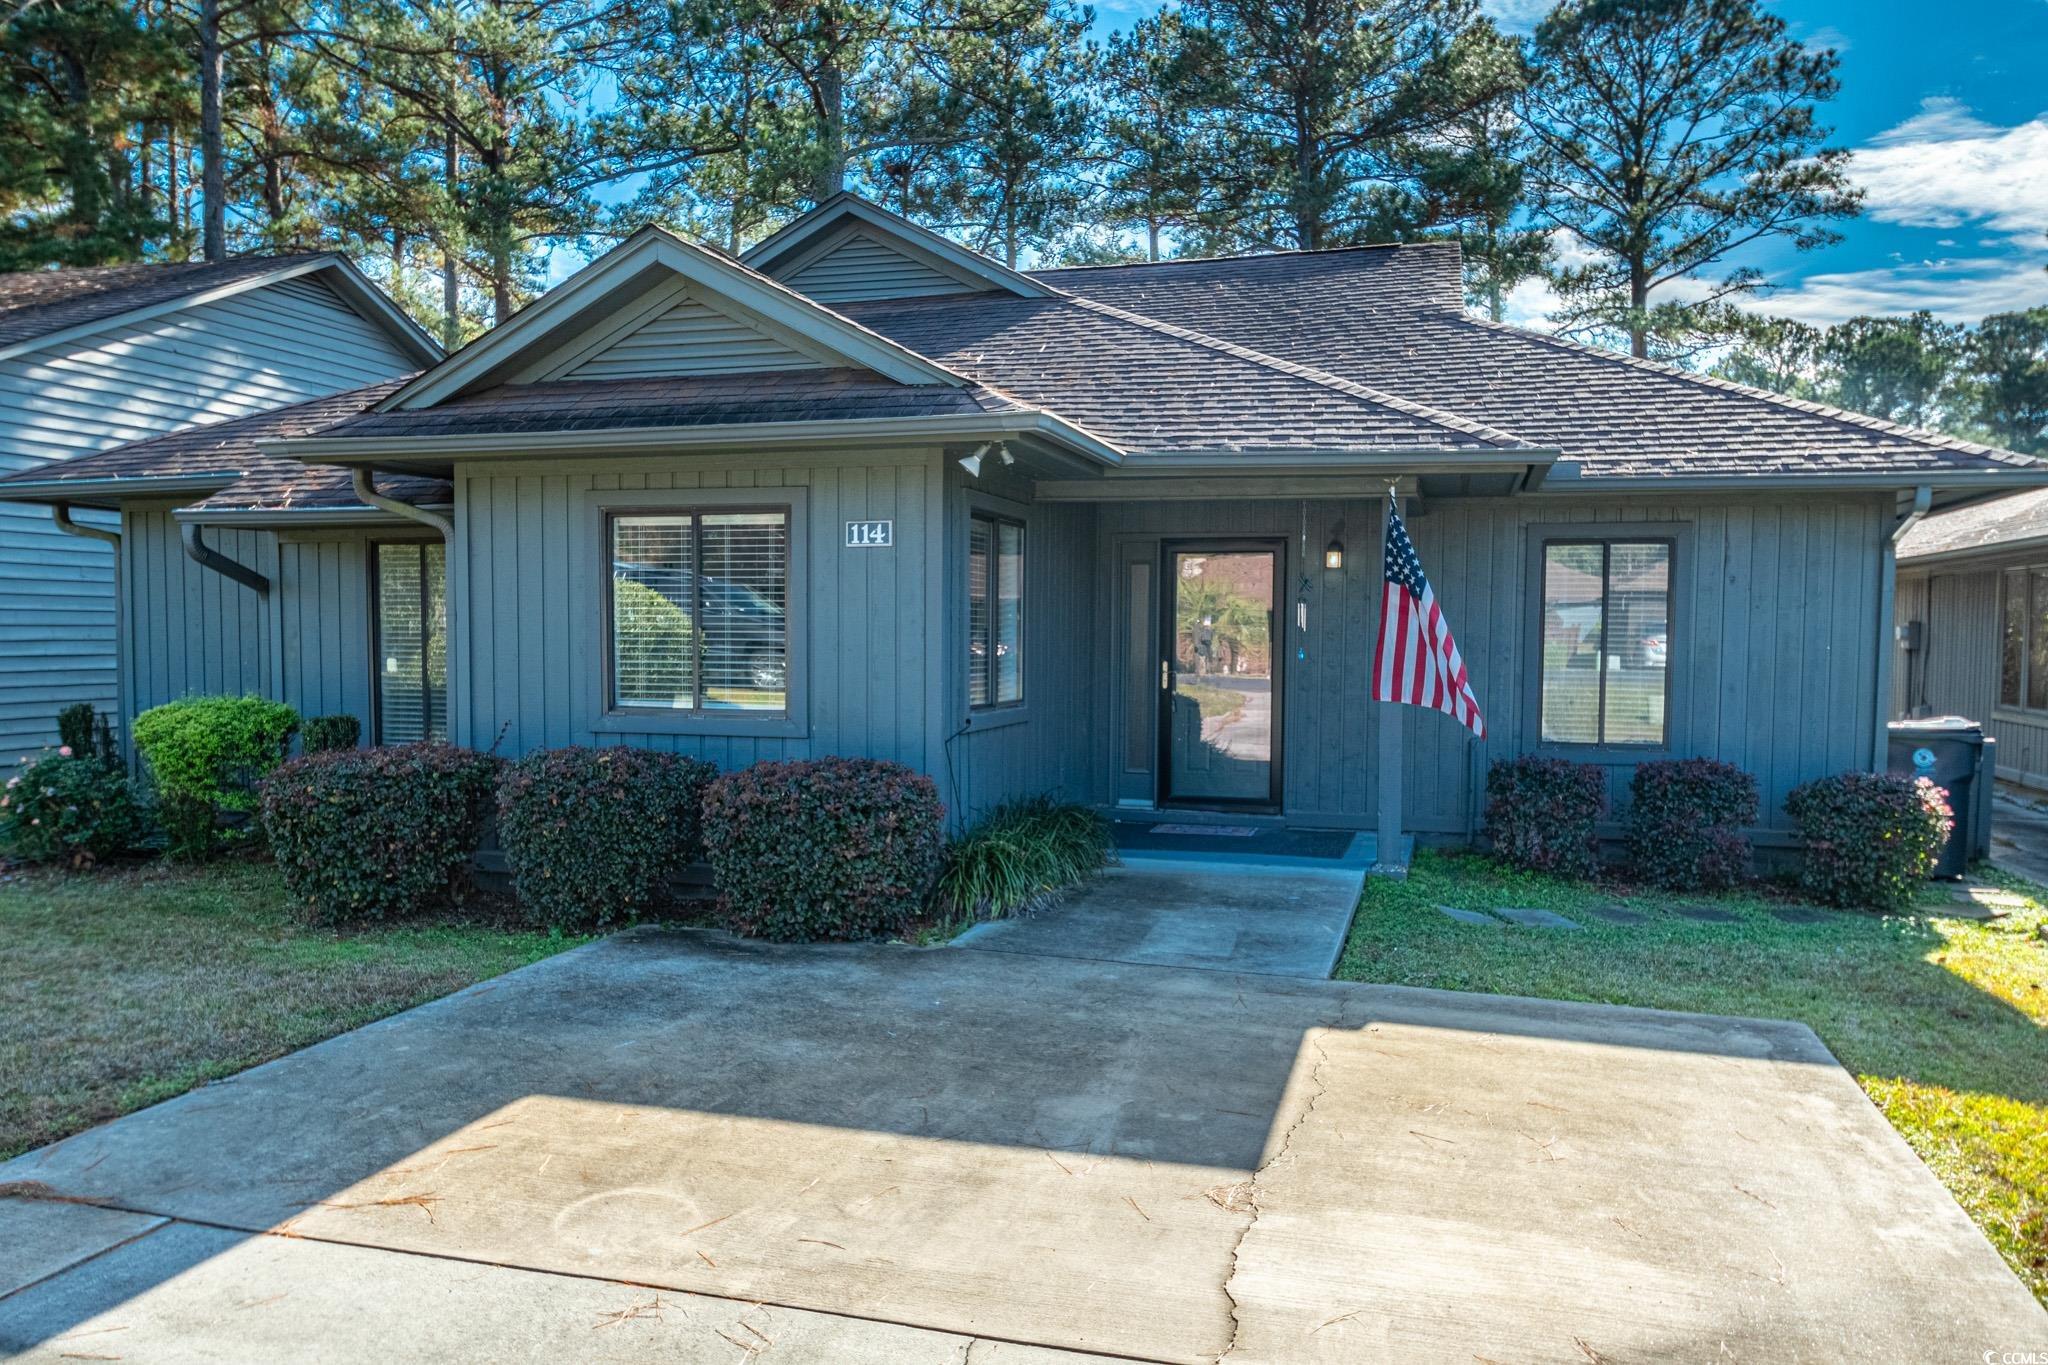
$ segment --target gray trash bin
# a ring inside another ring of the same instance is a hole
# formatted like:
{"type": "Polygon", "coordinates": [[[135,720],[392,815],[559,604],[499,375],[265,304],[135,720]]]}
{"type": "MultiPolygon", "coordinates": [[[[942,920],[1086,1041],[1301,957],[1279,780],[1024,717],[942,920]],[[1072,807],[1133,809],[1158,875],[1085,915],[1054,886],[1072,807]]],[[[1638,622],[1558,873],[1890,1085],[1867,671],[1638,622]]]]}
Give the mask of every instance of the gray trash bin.
{"type": "Polygon", "coordinates": [[[1961,717],[1949,716],[1893,722],[1889,725],[1889,771],[1927,778],[1947,790],[1955,824],[1930,876],[1961,877],[1971,858],[1989,854],[1992,742],[1985,737],[1979,723],[1961,717]]]}

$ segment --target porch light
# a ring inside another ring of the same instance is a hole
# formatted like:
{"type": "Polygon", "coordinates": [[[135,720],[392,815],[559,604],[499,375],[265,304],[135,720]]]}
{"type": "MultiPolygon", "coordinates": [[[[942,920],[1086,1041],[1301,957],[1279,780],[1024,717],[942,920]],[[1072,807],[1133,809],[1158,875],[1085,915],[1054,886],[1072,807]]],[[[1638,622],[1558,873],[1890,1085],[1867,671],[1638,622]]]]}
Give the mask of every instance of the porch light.
{"type": "Polygon", "coordinates": [[[983,459],[991,449],[991,443],[984,443],[969,454],[960,458],[957,464],[971,477],[979,477],[983,459]]]}
{"type": "Polygon", "coordinates": [[[1344,554],[1344,548],[1341,541],[1333,538],[1326,547],[1323,557],[1323,566],[1327,569],[1335,570],[1343,568],[1344,554]]]}

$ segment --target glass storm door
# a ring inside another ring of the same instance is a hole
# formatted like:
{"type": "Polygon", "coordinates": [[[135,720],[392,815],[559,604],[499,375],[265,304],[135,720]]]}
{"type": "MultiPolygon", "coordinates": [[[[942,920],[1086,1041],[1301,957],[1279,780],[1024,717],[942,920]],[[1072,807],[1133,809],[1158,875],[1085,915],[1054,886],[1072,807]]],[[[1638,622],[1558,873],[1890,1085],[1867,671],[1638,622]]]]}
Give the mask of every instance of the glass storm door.
{"type": "Polygon", "coordinates": [[[1166,546],[1164,573],[1162,689],[1163,799],[1191,805],[1278,805],[1276,746],[1280,728],[1281,695],[1275,637],[1279,550],[1238,544],[1166,546]]]}

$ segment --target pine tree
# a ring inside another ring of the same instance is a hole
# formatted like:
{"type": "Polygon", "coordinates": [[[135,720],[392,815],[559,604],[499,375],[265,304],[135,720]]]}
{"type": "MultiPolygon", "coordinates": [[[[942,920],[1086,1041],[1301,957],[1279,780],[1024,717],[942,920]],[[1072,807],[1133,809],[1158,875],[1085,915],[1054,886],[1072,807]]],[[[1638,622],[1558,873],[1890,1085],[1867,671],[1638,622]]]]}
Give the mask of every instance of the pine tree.
{"type": "Polygon", "coordinates": [[[1821,360],[1827,372],[1825,399],[1843,408],[1893,421],[1931,428],[1942,426],[1953,415],[1956,384],[1964,369],[1967,330],[1921,311],[1900,317],[1856,317],[1829,329],[1821,347],[1821,360]]]}
{"type": "Polygon", "coordinates": [[[1826,147],[1817,107],[1837,92],[1835,53],[1807,48],[1788,36],[1786,22],[1754,0],[1566,0],[1535,32],[1531,57],[1537,73],[1524,109],[1537,148],[1530,171],[1539,217],[1595,250],[1600,260],[1556,273],[1555,282],[1568,307],[1559,319],[1566,332],[1626,336],[1633,355],[1650,356],[1659,335],[1690,346],[1715,305],[1760,287],[1763,278],[1752,266],[1730,268],[1699,298],[1658,306],[1657,290],[1725,265],[1733,252],[1774,239],[1805,251],[1840,239],[1824,223],[1856,213],[1860,196],[1847,182],[1847,151],[1826,147]]]}
{"type": "Polygon", "coordinates": [[[1986,316],[1975,330],[1964,353],[1969,413],[1975,424],[1996,444],[2025,453],[2048,453],[2048,306],[1986,316]]]}
{"type": "MultiPolygon", "coordinates": [[[[1113,33],[1095,71],[1097,146],[1088,162],[1101,224],[1111,229],[1133,227],[1144,233],[1144,260],[1160,261],[1164,236],[1191,224],[1199,192],[1184,148],[1188,134],[1188,113],[1177,100],[1170,78],[1171,63],[1184,42],[1178,13],[1169,11],[1138,21],[1128,33],[1113,33]]],[[[1117,252],[1111,244],[1077,242],[1069,245],[1069,257],[1078,248],[1083,258],[1069,263],[1102,263],[1094,257],[1117,252]]]]}
{"type": "Polygon", "coordinates": [[[1736,342],[1711,368],[1712,375],[1749,386],[1802,399],[1816,398],[1822,390],[1822,347],[1826,336],[1820,328],[1792,319],[1746,314],[1736,320],[1736,342]]]}

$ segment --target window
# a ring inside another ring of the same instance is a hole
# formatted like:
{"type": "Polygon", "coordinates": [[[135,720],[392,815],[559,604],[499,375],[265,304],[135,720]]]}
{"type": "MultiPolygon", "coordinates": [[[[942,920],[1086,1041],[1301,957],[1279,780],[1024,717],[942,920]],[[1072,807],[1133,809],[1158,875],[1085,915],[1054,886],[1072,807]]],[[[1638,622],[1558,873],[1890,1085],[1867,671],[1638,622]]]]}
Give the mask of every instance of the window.
{"type": "Polygon", "coordinates": [[[784,712],[787,707],[789,519],[786,509],[614,515],[608,533],[611,565],[609,682],[612,707],[707,712],[784,712]]]}
{"type": "Polygon", "coordinates": [[[1024,527],[1019,522],[976,513],[970,520],[968,576],[969,620],[968,694],[971,708],[1016,704],[1022,700],[1021,624],[1024,571],[1024,527]]]}
{"type": "Polygon", "coordinates": [[[446,738],[447,657],[446,653],[445,545],[436,543],[378,544],[373,547],[375,568],[376,741],[383,745],[446,738]]]}
{"type": "Polygon", "coordinates": [[[1669,651],[1671,542],[1545,542],[1543,557],[1540,733],[1544,742],[1560,744],[1659,745],[1665,743],[1669,651]]]}
{"type": "Polygon", "coordinates": [[[2017,709],[2048,710],[2048,567],[2010,568],[2001,573],[1999,705],[2017,709]]]}

